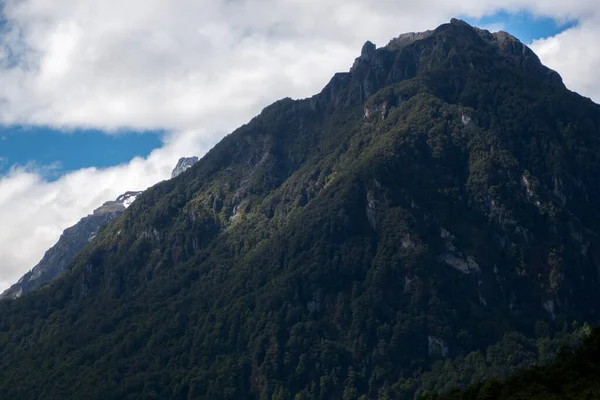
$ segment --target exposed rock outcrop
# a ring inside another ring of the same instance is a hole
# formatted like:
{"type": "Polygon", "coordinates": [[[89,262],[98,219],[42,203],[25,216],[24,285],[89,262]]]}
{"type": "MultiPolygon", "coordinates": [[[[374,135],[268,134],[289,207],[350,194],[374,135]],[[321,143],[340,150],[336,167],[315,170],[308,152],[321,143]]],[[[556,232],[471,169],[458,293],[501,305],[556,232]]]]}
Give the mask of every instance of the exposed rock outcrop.
{"type": "Polygon", "coordinates": [[[172,171],[171,178],[174,178],[178,176],[190,168],[197,162],[198,162],[198,157],[194,156],[192,157],[184,157],[180,158],[174,170],[172,171]]]}

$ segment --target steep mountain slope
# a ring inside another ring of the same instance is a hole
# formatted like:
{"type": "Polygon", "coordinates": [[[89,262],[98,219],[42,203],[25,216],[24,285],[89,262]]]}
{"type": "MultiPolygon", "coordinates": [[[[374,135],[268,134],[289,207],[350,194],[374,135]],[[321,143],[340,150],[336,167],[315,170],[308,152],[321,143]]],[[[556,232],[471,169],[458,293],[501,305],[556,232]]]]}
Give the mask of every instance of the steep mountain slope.
{"type": "Polygon", "coordinates": [[[0,299],[14,299],[29,293],[54,279],[65,272],[67,266],[72,262],[74,258],[96,235],[101,228],[119,216],[135,199],[141,192],[130,192],[121,195],[114,201],[105,202],[102,206],[94,210],[92,214],[86,216],[73,226],[65,229],[58,242],[45,253],[41,261],[14,284],[0,295],[0,299]]]}
{"type": "Polygon", "coordinates": [[[600,212],[594,203],[600,192],[600,106],[566,89],[557,74],[543,66],[528,48],[506,33],[491,34],[455,20],[430,32],[403,35],[378,49],[368,41],[349,73],[336,74],[319,95],[303,100],[282,99],[227,137],[184,174],[145,191],[123,215],[108,226],[76,258],[68,273],[30,296],[0,304],[0,398],[318,399],[399,398],[456,383],[455,376],[429,387],[426,371],[456,364],[484,372],[473,379],[510,372],[516,367],[546,360],[552,349],[582,338],[573,321],[598,323],[600,212]]]}
{"type": "MultiPolygon", "coordinates": [[[[73,260],[76,255],[95,237],[100,229],[119,216],[132,203],[142,191],[129,191],[119,196],[115,201],[105,202],[102,206],[93,211],[93,213],[83,218],[75,225],[66,229],[60,237],[58,242],[45,253],[42,259],[34,268],[19,279],[20,280],[0,295],[0,299],[15,299],[32,291],[53,280],[65,272],[66,268],[73,260]]],[[[182,157],[178,162],[171,175],[175,177],[186,171],[198,161],[198,157],[182,157]]]]}

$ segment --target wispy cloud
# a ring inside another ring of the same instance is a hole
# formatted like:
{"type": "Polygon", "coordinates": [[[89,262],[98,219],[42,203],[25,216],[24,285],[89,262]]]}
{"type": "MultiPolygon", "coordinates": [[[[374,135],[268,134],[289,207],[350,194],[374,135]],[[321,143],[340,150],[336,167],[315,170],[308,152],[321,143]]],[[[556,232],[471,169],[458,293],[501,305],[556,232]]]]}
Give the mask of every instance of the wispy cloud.
{"type": "MultiPolygon", "coordinates": [[[[58,161],[48,164],[41,164],[36,161],[32,160],[23,165],[18,163],[11,165],[9,169],[9,173],[14,175],[19,173],[34,174],[46,180],[53,180],[61,175],[62,164],[58,161]]],[[[0,166],[7,161],[0,157],[0,166]]]]}

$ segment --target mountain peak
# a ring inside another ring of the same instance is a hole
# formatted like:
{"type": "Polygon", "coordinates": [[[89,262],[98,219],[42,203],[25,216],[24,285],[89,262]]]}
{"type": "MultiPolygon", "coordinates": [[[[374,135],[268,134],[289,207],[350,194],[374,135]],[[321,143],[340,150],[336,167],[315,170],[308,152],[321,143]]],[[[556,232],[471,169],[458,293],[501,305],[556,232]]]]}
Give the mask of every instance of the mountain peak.
{"type": "Polygon", "coordinates": [[[450,21],[450,24],[460,26],[464,26],[472,28],[472,26],[465,21],[461,19],[456,18],[452,18],[450,21]]]}
{"type": "Polygon", "coordinates": [[[174,178],[178,176],[184,172],[192,166],[197,162],[198,162],[198,157],[194,156],[190,157],[184,157],[180,158],[176,166],[172,172],[171,177],[172,178],[174,178]]]}
{"type": "Polygon", "coordinates": [[[109,201],[105,202],[102,206],[94,210],[93,215],[99,215],[107,213],[120,213],[124,211],[130,205],[131,205],[138,195],[142,193],[141,191],[128,191],[119,196],[113,201],[109,201]]]}
{"type": "Polygon", "coordinates": [[[364,56],[368,56],[372,54],[376,51],[376,45],[370,41],[366,41],[361,50],[361,56],[366,57],[364,56]]]}
{"type": "Polygon", "coordinates": [[[123,194],[117,197],[116,202],[118,202],[122,203],[125,208],[129,207],[137,197],[138,195],[142,193],[142,191],[128,191],[123,194]]]}
{"type": "Polygon", "coordinates": [[[353,86],[352,93],[359,93],[361,97],[340,98],[338,94],[334,94],[336,103],[342,101],[353,104],[364,100],[382,88],[388,85],[428,74],[445,75],[447,79],[451,75],[455,75],[457,79],[467,79],[472,70],[491,79],[504,71],[516,69],[545,84],[564,86],[558,73],[544,66],[532,50],[513,36],[505,32],[490,33],[486,30],[474,27],[462,20],[454,18],[449,23],[443,24],[435,29],[422,32],[411,32],[399,35],[382,48],[376,48],[372,42],[366,42],[361,49],[361,54],[355,61],[349,74],[337,74],[323,91],[330,96],[333,92],[339,92],[338,87],[353,86]]]}

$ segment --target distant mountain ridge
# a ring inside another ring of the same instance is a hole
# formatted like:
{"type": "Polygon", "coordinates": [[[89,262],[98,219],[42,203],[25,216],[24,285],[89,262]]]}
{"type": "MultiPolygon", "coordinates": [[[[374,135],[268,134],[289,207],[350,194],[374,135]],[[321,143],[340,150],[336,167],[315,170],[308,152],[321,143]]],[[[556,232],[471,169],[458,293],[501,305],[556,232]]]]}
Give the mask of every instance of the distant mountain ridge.
{"type": "Polygon", "coordinates": [[[41,261],[14,284],[0,295],[0,300],[7,299],[14,299],[25,295],[60,276],[79,251],[94,239],[100,228],[107,225],[111,221],[118,217],[135,199],[142,192],[134,192],[130,191],[118,197],[115,201],[109,201],[93,211],[93,213],[83,218],[73,226],[65,229],[58,242],[45,253],[41,261]]]}
{"type": "MultiPolygon", "coordinates": [[[[93,213],[81,219],[78,223],[64,231],[57,243],[46,252],[41,261],[9,288],[0,295],[0,300],[13,299],[23,296],[53,280],[65,272],[66,267],[83,248],[94,239],[100,229],[119,216],[133,203],[141,191],[127,191],[112,201],[108,201],[93,211],[93,213]]],[[[199,159],[195,157],[188,157],[180,159],[172,173],[172,177],[177,176],[193,165],[199,159]]]]}

